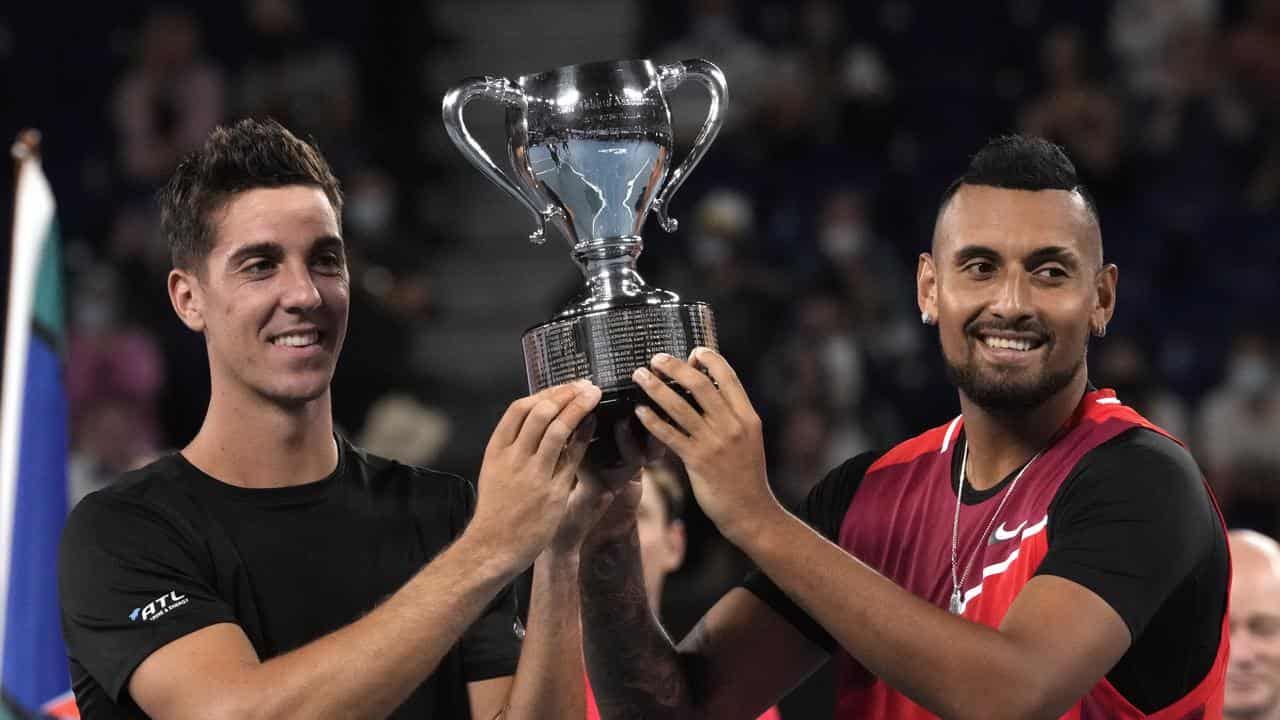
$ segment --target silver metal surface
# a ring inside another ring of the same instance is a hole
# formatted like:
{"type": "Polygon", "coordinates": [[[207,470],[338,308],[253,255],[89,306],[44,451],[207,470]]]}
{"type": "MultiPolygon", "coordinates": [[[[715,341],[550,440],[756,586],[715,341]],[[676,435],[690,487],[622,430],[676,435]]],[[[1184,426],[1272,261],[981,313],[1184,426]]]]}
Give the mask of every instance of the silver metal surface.
{"type": "Polygon", "coordinates": [[[570,244],[571,254],[587,278],[583,290],[551,320],[525,333],[524,343],[531,390],[581,377],[603,378],[608,367],[630,365],[618,381],[630,386],[630,371],[659,350],[682,356],[696,345],[716,346],[711,308],[702,303],[685,303],[674,293],[647,285],[634,267],[643,246],[641,232],[649,211],[656,208],[661,227],[673,232],[678,224],[666,214],[672,197],[707,151],[723,123],[728,91],[721,70],[706,60],[696,59],[658,66],[647,60],[588,63],[520,77],[515,81],[494,77],[469,78],[446,94],[441,112],[450,138],[469,161],[533,213],[538,224],[529,238],[542,243],[547,223],[557,227],[570,244]],[[689,78],[704,84],[711,96],[708,114],[688,156],[670,173],[673,143],[670,115],[665,95],[689,78]],[[477,97],[492,100],[505,106],[511,174],[502,171],[467,131],[462,117],[466,104],[477,97]]]}

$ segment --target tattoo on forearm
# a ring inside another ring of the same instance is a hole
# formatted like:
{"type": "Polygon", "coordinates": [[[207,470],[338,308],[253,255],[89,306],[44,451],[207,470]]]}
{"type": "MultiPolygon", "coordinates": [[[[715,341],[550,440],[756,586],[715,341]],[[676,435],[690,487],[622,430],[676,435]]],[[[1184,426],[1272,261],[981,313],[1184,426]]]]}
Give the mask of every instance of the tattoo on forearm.
{"type": "Polygon", "coordinates": [[[592,685],[603,720],[657,720],[690,718],[693,708],[693,687],[687,667],[649,608],[640,563],[638,541],[634,532],[625,539],[599,548],[586,558],[580,575],[585,651],[592,685]]]}

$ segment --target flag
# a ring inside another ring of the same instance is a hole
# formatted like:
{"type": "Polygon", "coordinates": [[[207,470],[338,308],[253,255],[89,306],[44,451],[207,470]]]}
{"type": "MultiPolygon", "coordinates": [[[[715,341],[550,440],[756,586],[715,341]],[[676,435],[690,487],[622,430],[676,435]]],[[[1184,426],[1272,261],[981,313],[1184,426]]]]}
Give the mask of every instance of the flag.
{"type": "Polygon", "coordinates": [[[12,148],[17,165],[8,308],[3,351],[3,380],[0,386],[0,693],[10,712],[16,715],[58,712],[60,717],[77,717],[65,709],[70,696],[67,660],[60,630],[56,574],[58,542],[67,511],[68,416],[61,355],[64,332],[60,252],[53,195],[37,156],[38,134],[28,130],[12,148]]]}

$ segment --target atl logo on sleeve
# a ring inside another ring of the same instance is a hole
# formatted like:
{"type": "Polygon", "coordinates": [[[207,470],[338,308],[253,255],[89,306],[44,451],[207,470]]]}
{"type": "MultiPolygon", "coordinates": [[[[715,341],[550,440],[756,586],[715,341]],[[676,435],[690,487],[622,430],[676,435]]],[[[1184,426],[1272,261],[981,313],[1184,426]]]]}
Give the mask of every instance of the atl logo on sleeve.
{"type": "Polygon", "coordinates": [[[130,621],[149,621],[157,619],[189,602],[189,598],[173,590],[143,606],[133,609],[129,615],[130,621]]]}

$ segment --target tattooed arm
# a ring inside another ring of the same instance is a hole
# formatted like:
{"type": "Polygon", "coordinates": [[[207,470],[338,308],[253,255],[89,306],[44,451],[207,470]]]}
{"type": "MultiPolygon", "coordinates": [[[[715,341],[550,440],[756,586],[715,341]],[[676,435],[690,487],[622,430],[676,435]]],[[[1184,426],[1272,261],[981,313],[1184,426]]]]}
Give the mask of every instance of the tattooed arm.
{"type": "Polygon", "coordinates": [[[580,575],[586,663],[602,720],[666,720],[755,718],[821,665],[827,655],[751,592],[738,587],[728,593],[705,615],[677,649],[672,643],[648,605],[641,567],[637,532],[632,521],[630,528],[584,550],[580,575]]]}

